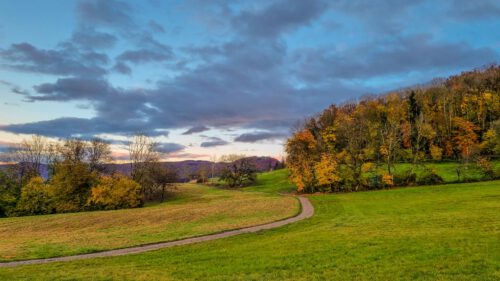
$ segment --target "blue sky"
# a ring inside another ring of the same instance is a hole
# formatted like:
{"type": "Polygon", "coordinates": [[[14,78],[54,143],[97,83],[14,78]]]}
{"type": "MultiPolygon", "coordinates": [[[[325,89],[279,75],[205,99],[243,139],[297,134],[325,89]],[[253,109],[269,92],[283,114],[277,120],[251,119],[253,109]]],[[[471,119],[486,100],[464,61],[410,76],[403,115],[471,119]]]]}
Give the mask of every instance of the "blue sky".
{"type": "MultiPolygon", "coordinates": [[[[370,93],[378,93],[426,82],[436,77],[444,77],[500,61],[500,5],[498,1],[395,1],[326,1],[318,0],[300,1],[206,1],[198,0],[176,1],[42,1],[0,1],[0,146],[6,147],[32,134],[40,134],[52,138],[100,136],[110,140],[121,141],[140,131],[154,136],[167,153],[166,157],[172,160],[193,159],[208,159],[211,155],[231,153],[278,156],[282,154],[282,145],[294,123],[321,110],[330,104],[355,98],[370,93]]],[[[115,145],[116,156],[125,157],[123,147],[115,145]]]]}

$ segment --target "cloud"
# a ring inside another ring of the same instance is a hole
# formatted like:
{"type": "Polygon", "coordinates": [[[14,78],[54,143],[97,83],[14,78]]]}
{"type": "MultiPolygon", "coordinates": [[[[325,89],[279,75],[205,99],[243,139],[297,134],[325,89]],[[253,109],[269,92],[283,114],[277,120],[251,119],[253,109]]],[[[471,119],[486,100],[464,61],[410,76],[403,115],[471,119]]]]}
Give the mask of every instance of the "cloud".
{"type": "Polygon", "coordinates": [[[174,143],[159,143],[157,147],[157,150],[162,153],[168,154],[181,151],[185,149],[185,146],[180,144],[174,143]]]}
{"type": "Polygon", "coordinates": [[[110,48],[114,46],[118,40],[117,37],[108,33],[95,30],[95,29],[90,27],[82,26],[76,30],[73,34],[70,41],[82,47],[101,48],[110,48]]]}
{"type": "Polygon", "coordinates": [[[117,60],[123,62],[129,62],[137,64],[142,63],[162,61],[168,60],[172,58],[172,53],[170,49],[158,50],[142,49],[125,51],[117,57],[117,60]]]}
{"type": "Polygon", "coordinates": [[[104,54],[99,53],[92,51],[83,51],[76,48],[70,44],[66,44],[60,48],[51,50],[39,49],[28,43],[21,43],[17,44],[13,44],[7,49],[0,50],[1,60],[4,66],[22,71],[40,73],[63,75],[101,75],[106,73],[104,67],[108,61],[108,57],[104,54]]]}
{"type": "Polygon", "coordinates": [[[470,1],[464,0],[456,0],[452,1],[449,1],[449,14],[459,19],[466,20],[474,20],[497,19],[500,17],[500,3],[495,0],[470,1]]]}
{"type": "Polygon", "coordinates": [[[129,4],[121,1],[111,0],[95,0],[93,1],[81,1],[77,7],[78,16],[80,17],[80,21],[98,26],[112,27],[127,28],[134,24],[131,15],[132,9],[129,4]]]}
{"type": "Polygon", "coordinates": [[[6,81],[0,80],[0,84],[5,85],[3,86],[9,87],[11,92],[16,94],[26,96],[24,95],[29,95],[29,92],[26,90],[21,89],[19,86],[12,83],[6,81]]]}
{"type": "MultiPolygon", "coordinates": [[[[34,86],[34,95],[20,89],[13,92],[25,95],[29,101],[71,101],[84,102],[96,112],[94,118],[64,118],[3,126],[2,130],[18,133],[38,133],[59,137],[105,133],[125,135],[141,132],[164,134],[166,129],[190,128],[184,134],[201,132],[208,128],[228,128],[256,130],[237,137],[234,141],[249,142],[280,138],[275,132],[283,132],[297,120],[314,113],[330,104],[379,90],[366,81],[379,80],[385,86],[395,79],[402,81],[412,75],[431,79],[435,75],[444,75],[498,61],[499,55],[495,46],[469,40],[457,41],[438,34],[448,29],[439,27],[435,30],[417,26],[410,28],[416,10],[426,7],[431,2],[377,1],[280,1],[240,2],[234,5],[224,1],[191,3],[188,13],[202,17],[205,13],[208,18],[198,18],[184,30],[187,39],[170,46],[160,40],[165,28],[158,23],[132,10],[141,4],[130,4],[119,1],[94,1],[80,2],[77,9],[79,18],[72,36],[52,49],[39,48],[28,43],[14,44],[0,50],[0,65],[16,70],[59,75],[51,81],[34,86]],[[163,62],[155,71],[150,83],[142,83],[143,73],[133,75],[132,66],[152,62],[163,62]],[[324,34],[326,20],[343,23],[324,34]],[[194,22],[218,25],[216,32],[211,26],[198,26],[194,22]],[[126,83],[116,73],[131,75],[126,83]],[[190,34],[203,34],[194,41],[190,41],[190,34]],[[306,28],[307,38],[302,37],[301,28],[306,28]],[[360,34],[353,39],[346,34],[360,34]],[[293,37],[298,30],[300,37],[293,37]]],[[[491,20],[496,10],[494,2],[487,1],[477,5],[452,5],[448,2],[440,5],[437,13],[444,11],[451,15],[446,20],[464,19],[463,23],[480,20],[482,15],[491,20]]],[[[223,139],[203,141],[205,146],[228,144],[223,139]]],[[[434,22],[435,16],[428,12],[421,22],[434,22]]]]}
{"type": "Polygon", "coordinates": [[[197,133],[203,132],[209,130],[211,129],[205,126],[195,126],[190,128],[189,129],[181,134],[186,135],[197,133]]]}
{"type": "Polygon", "coordinates": [[[158,33],[165,33],[165,30],[162,25],[161,25],[155,21],[154,20],[150,20],[148,24],[148,25],[153,32],[158,33]]]}
{"type": "Polygon", "coordinates": [[[18,134],[37,134],[50,137],[56,137],[60,138],[75,137],[89,138],[104,133],[122,135],[130,135],[134,133],[145,133],[151,136],[163,136],[169,133],[164,131],[151,129],[147,130],[147,124],[141,120],[128,120],[126,123],[121,120],[108,121],[101,118],[89,118],[91,119],[68,117],[64,117],[51,120],[19,124],[0,125],[0,130],[18,134]]]}
{"type": "Polygon", "coordinates": [[[245,35],[253,37],[274,37],[281,34],[309,24],[318,17],[325,11],[326,5],[323,1],[319,0],[299,1],[286,1],[277,1],[264,8],[259,10],[244,10],[232,19],[232,23],[236,30],[245,35]]]}
{"type": "Polygon", "coordinates": [[[200,145],[200,146],[205,148],[212,147],[221,146],[229,144],[230,143],[222,139],[215,137],[211,137],[209,141],[203,142],[200,145]]]}
{"type": "Polygon", "coordinates": [[[110,90],[109,84],[105,81],[101,79],[83,78],[77,78],[74,77],[70,78],[65,78],[59,79],[54,83],[46,83],[34,86],[35,91],[40,95],[33,95],[29,96],[29,100],[34,100],[45,101],[49,100],[56,101],[81,100],[93,100],[98,99],[102,96],[107,94],[110,90]]]}
{"type": "Polygon", "coordinates": [[[132,72],[131,68],[126,64],[122,62],[117,62],[113,67],[112,69],[116,72],[123,74],[130,75],[132,72]]]}
{"type": "Polygon", "coordinates": [[[263,140],[267,140],[283,138],[287,135],[282,133],[262,132],[255,132],[253,133],[245,133],[240,135],[233,140],[237,142],[253,143],[258,142],[263,140]]]}
{"type": "Polygon", "coordinates": [[[315,48],[296,50],[291,59],[293,65],[293,71],[299,78],[309,82],[317,82],[330,79],[364,79],[389,75],[423,71],[431,69],[436,70],[448,70],[474,67],[478,67],[498,60],[498,53],[489,47],[474,47],[465,43],[434,42],[429,34],[420,34],[400,38],[395,42],[374,48],[375,42],[369,43],[343,51],[332,51],[320,48],[315,48]]]}

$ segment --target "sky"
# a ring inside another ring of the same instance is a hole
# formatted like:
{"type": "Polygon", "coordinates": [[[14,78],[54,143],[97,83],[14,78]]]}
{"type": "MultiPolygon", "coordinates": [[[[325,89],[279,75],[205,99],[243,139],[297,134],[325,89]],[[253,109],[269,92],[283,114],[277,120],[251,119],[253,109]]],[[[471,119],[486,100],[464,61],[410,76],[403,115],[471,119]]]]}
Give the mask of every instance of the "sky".
{"type": "Polygon", "coordinates": [[[205,159],[231,153],[250,155],[281,157],[284,143],[294,124],[321,111],[330,104],[353,100],[367,94],[375,94],[428,82],[434,78],[443,77],[500,62],[500,2],[485,0],[400,1],[342,0],[334,1],[312,0],[253,0],[249,1],[159,0],[140,1],[0,0],[0,152],[6,151],[15,143],[35,133],[54,140],[71,137],[87,138],[100,137],[110,141],[117,159],[126,160],[126,144],[132,135],[142,133],[150,135],[158,142],[166,160],[205,159]]]}

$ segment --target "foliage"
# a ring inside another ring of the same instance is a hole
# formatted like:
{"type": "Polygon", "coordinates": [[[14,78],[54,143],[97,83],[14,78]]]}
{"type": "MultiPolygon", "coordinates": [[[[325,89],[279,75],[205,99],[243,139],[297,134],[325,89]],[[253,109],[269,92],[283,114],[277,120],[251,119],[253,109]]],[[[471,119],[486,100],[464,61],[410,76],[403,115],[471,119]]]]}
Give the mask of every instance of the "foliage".
{"type": "Polygon", "coordinates": [[[54,196],[54,205],[57,212],[75,212],[83,209],[87,201],[91,188],[97,183],[98,176],[95,172],[91,172],[88,166],[81,162],[70,162],[70,160],[65,160],[64,162],[60,163],[55,166],[55,173],[49,182],[50,186],[52,187],[54,196]]]}
{"type": "Polygon", "coordinates": [[[299,192],[303,191],[314,192],[314,188],[316,184],[316,181],[314,173],[314,165],[315,161],[312,157],[316,154],[316,143],[313,134],[308,130],[303,130],[296,133],[293,138],[289,139],[286,145],[286,151],[288,155],[286,164],[290,172],[290,180],[296,185],[299,192]]]}
{"type": "Polygon", "coordinates": [[[17,201],[20,194],[19,186],[16,181],[16,176],[14,172],[10,169],[0,169],[0,217],[8,216],[14,209],[17,201]]]}
{"type": "Polygon", "coordinates": [[[428,169],[423,173],[417,177],[417,184],[422,185],[427,185],[440,184],[444,182],[443,178],[439,175],[437,174],[435,170],[431,169],[428,169]]]}
{"type": "Polygon", "coordinates": [[[34,215],[54,213],[54,209],[53,190],[44,182],[43,178],[39,177],[34,177],[24,186],[22,188],[20,198],[17,204],[15,212],[20,215],[34,215]]]}
{"type": "MultiPolygon", "coordinates": [[[[329,179],[340,187],[344,191],[414,183],[415,177],[413,170],[427,161],[459,161],[463,163],[457,170],[458,181],[464,179],[462,171],[467,172],[469,163],[473,163],[478,157],[499,157],[500,151],[500,67],[495,65],[484,69],[467,72],[451,77],[442,83],[430,86],[395,92],[380,96],[367,96],[357,101],[331,106],[313,118],[306,120],[286,142],[287,164],[290,171],[290,178],[300,192],[313,192],[324,189],[329,179]],[[383,164],[387,169],[365,177],[363,170],[366,163],[374,163],[379,167],[383,164]],[[395,175],[395,165],[402,162],[411,162],[410,172],[406,175],[395,175]],[[323,155],[329,155],[330,162],[331,168],[326,164],[323,155]]],[[[424,183],[440,183],[438,175],[428,172],[419,180],[424,183]]]]}
{"type": "Polygon", "coordinates": [[[487,158],[483,157],[479,157],[477,161],[477,165],[480,169],[486,179],[494,179],[496,176],[496,174],[492,164],[487,158]]]}
{"type": "Polygon", "coordinates": [[[314,170],[316,175],[317,181],[317,185],[325,187],[330,191],[337,191],[339,187],[340,178],[337,174],[337,163],[333,156],[329,154],[323,154],[320,161],[315,165],[314,170]]]}
{"type": "Polygon", "coordinates": [[[120,174],[115,174],[111,176],[104,176],[99,179],[99,183],[91,189],[91,193],[87,200],[87,204],[86,205],[92,209],[98,209],[109,210],[127,208],[134,208],[140,206],[141,202],[141,197],[140,193],[141,189],[140,185],[134,181],[120,174]]]}
{"type": "Polygon", "coordinates": [[[223,162],[227,162],[226,167],[222,170],[220,178],[227,186],[232,187],[240,187],[247,186],[255,182],[257,174],[254,166],[249,159],[243,156],[233,155],[229,155],[222,159],[223,162]]]}

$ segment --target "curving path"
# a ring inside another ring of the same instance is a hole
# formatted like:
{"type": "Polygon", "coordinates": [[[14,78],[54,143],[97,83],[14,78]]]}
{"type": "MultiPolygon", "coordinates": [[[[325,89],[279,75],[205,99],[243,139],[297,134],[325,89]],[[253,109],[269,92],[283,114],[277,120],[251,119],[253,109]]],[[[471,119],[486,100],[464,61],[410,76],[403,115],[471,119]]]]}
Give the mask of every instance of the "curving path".
{"type": "Polygon", "coordinates": [[[304,197],[297,197],[299,200],[302,207],[301,209],[301,213],[294,217],[266,224],[233,230],[223,232],[214,234],[196,237],[167,242],[158,243],[114,250],[105,251],[94,253],[70,256],[28,260],[7,262],[0,263],[0,267],[12,267],[24,265],[38,264],[86,259],[102,257],[108,257],[117,256],[140,253],[150,251],[177,246],[191,244],[219,239],[247,233],[252,233],[264,230],[276,228],[311,217],[314,213],[314,208],[308,199],[304,197]]]}

